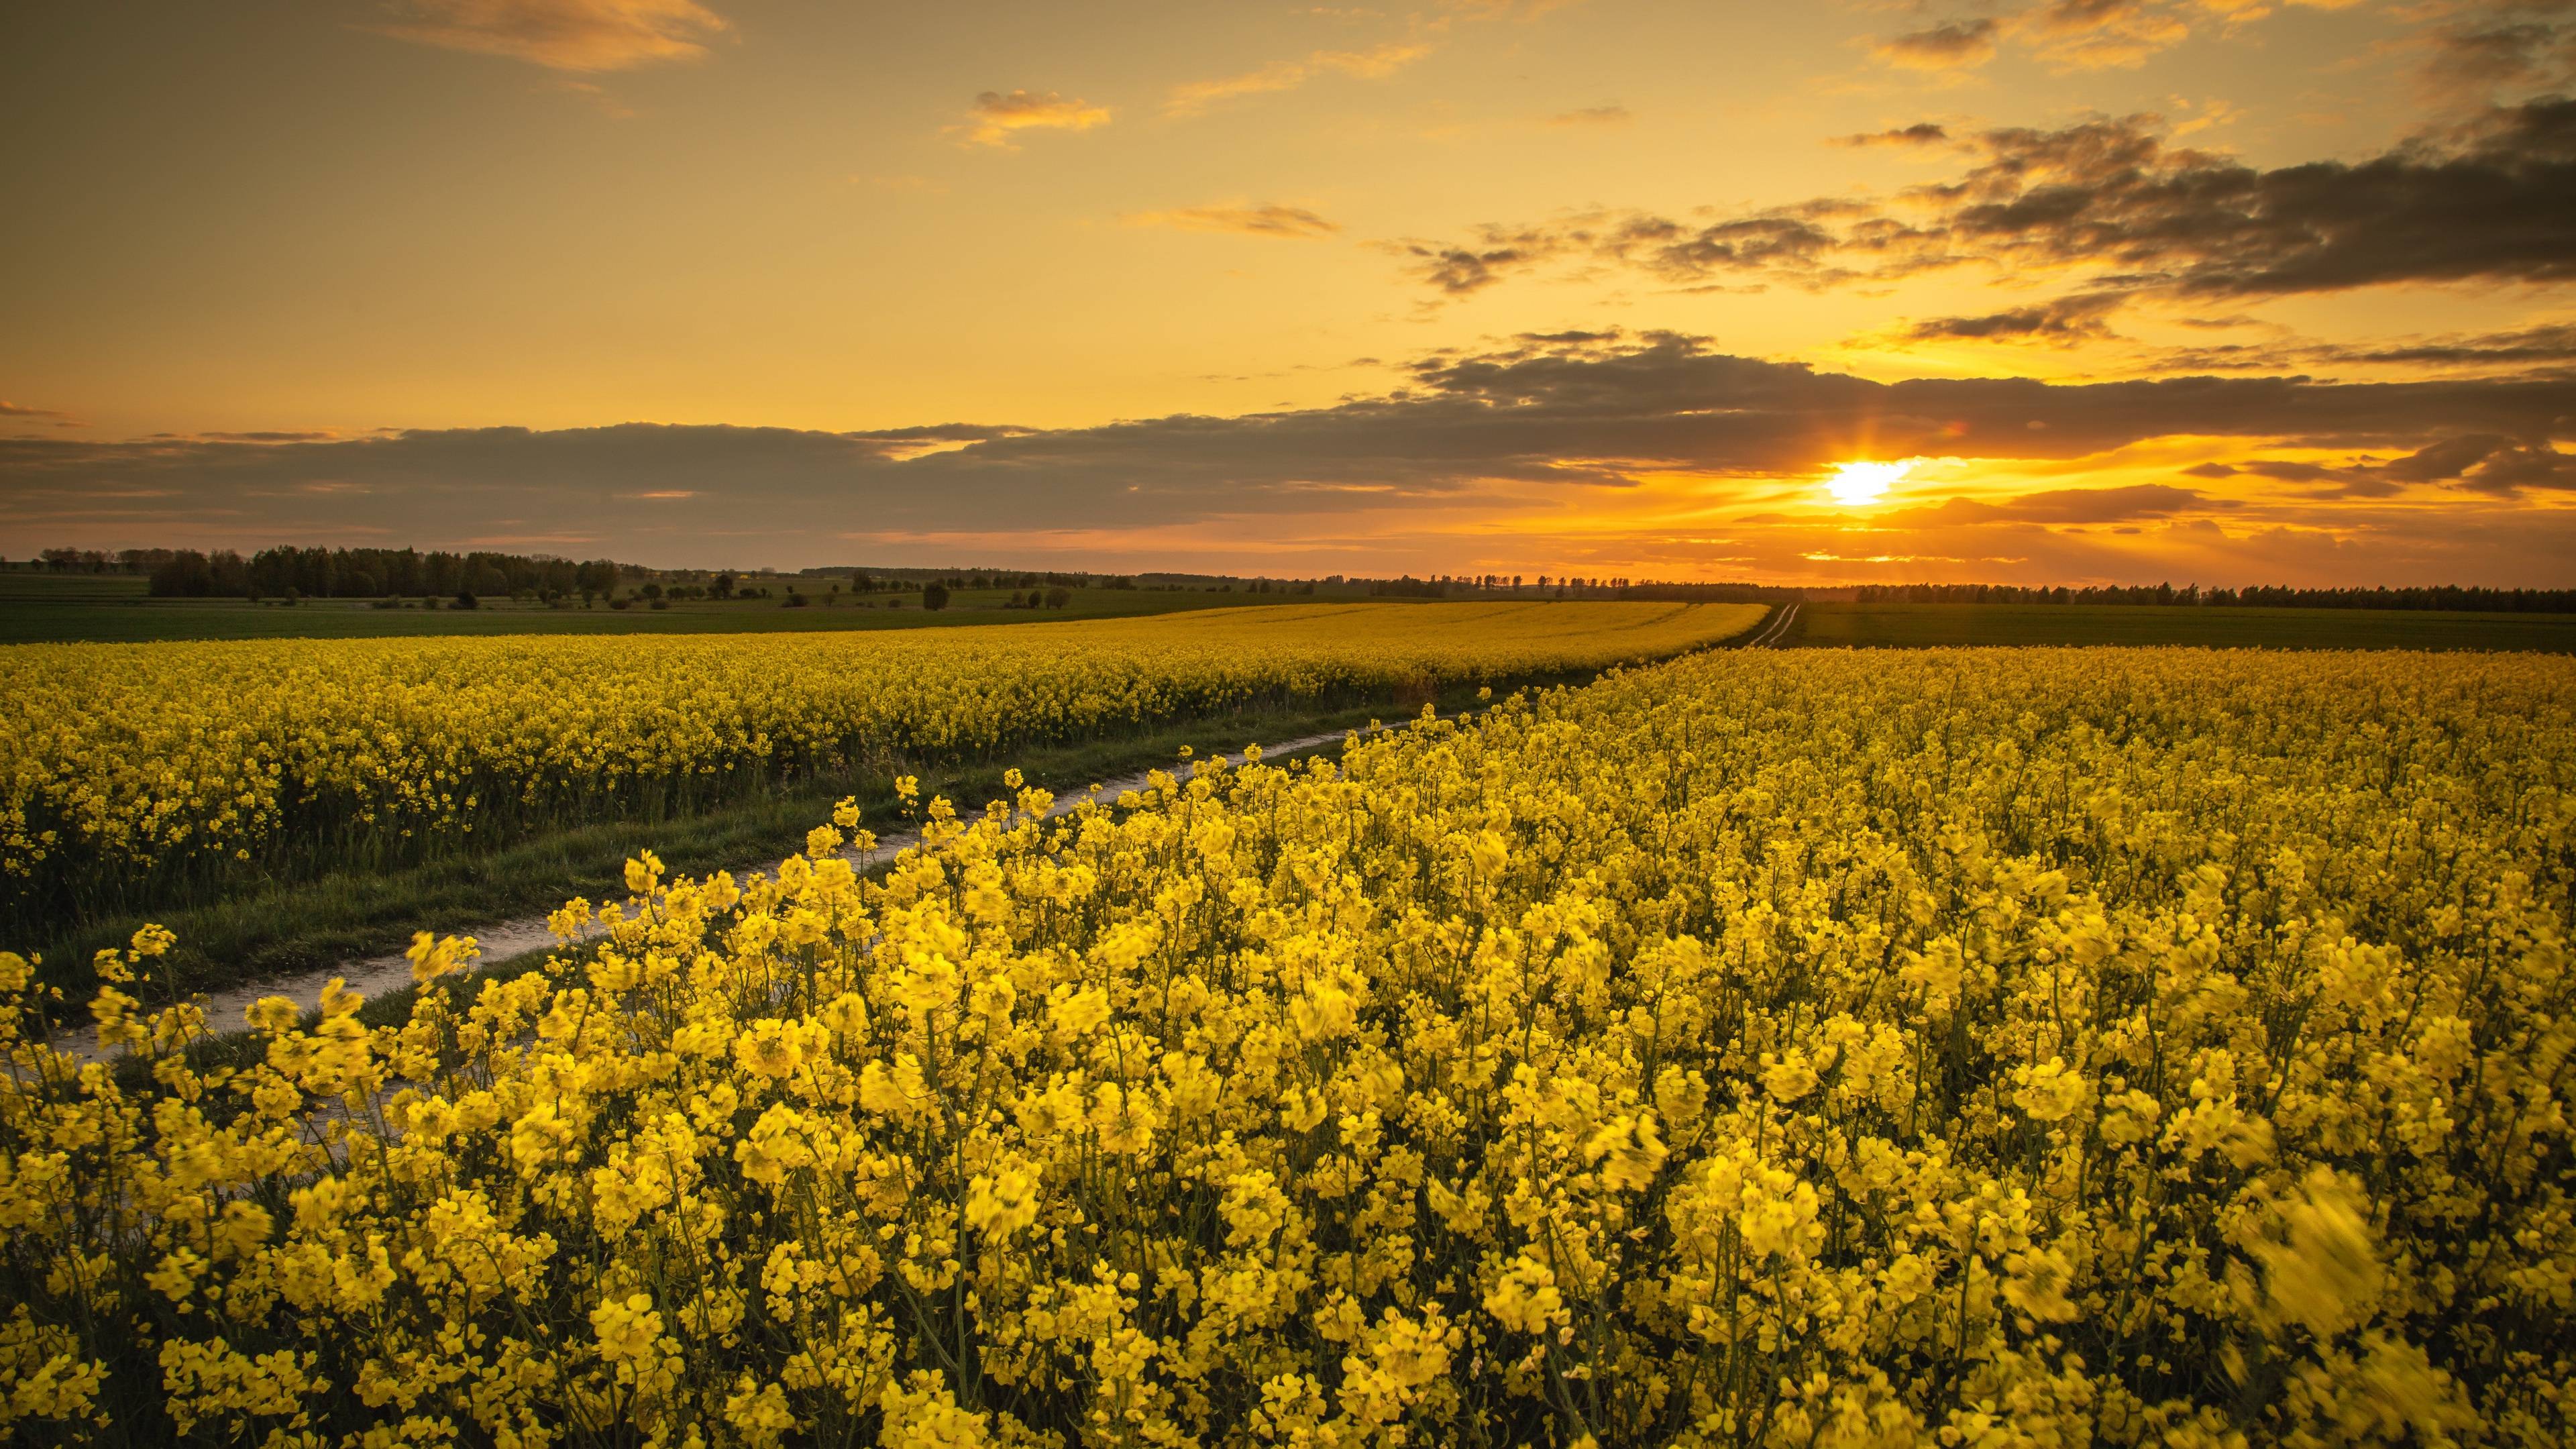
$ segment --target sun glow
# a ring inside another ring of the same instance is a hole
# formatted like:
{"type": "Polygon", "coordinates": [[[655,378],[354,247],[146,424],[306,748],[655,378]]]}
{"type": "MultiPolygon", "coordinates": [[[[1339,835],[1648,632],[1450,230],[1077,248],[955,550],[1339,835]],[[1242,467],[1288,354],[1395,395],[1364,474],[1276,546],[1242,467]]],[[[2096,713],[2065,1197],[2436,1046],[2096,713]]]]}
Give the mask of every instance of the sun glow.
{"type": "Polygon", "coordinates": [[[1892,485],[1904,479],[1921,459],[1906,459],[1897,461],[1853,461],[1837,464],[1834,471],[1825,481],[1826,490],[1836,502],[1847,505],[1867,504],[1880,500],[1892,485]]]}

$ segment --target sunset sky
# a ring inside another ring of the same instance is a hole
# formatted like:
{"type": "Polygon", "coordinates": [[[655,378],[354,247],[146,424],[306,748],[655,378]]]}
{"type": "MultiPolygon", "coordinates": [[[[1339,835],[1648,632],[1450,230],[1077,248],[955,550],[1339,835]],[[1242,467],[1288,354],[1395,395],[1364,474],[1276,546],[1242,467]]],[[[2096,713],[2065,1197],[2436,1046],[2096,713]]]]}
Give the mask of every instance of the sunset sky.
{"type": "Polygon", "coordinates": [[[2576,584],[2576,0],[2275,4],[2254,0],[1745,4],[1508,0],[1389,4],[878,5],[796,0],[268,0],[110,5],[31,0],[1,8],[0,555],[73,546],[477,545],[678,566],[938,563],[1321,574],[1537,572],[1773,581],[2576,584]]]}

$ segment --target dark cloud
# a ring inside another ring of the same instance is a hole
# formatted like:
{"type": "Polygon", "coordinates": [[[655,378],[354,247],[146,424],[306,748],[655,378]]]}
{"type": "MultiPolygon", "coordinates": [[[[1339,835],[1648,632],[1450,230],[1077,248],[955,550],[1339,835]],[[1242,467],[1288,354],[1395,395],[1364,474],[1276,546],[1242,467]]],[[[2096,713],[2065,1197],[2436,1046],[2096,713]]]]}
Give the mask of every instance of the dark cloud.
{"type": "Polygon", "coordinates": [[[1615,127],[1629,125],[1635,117],[1623,104],[1606,104],[1563,112],[1550,117],[1549,124],[1558,127],[1615,127]]]}
{"type": "Polygon", "coordinates": [[[2386,497],[2403,491],[2403,482],[2390,476],[2386,468],[2334,467],[2296,460],[2257,459],[2235,464],[2207,462],[2179,470],[2186,476],[2212,480],[2243,475],[2313,487],[2308,497],[2330,501],[2386,497]]]}
{"type": "Polygon", "coordinates": [[[2546,441],[2530,442],[2490,433],[2474,433],[2451,438],[2423,448],[2378,470],[2382,475],[2399,482],[2455,481],[2482,492],[2504,492],[2522,488],[2555,489],[2576,488],[2576,456],[2561,454],[2546,441]]]}
{"type": "Polygon", "coordinates": [[[2369,362],[2467,366],[2525,365],[2576,361],[2576,324],[2549,324],[2514,331],[2375,346],[2347,346],[2329,351],[2338,360],[2369,362]]]}
{"type": "MultiPolygon", "coordinates": [[[[2025,379],[1914,379],[1890,383],[1711,351],[1699,338],[1571,332],[1527,336],[1495,351],[1431,354],[1405,367],[1401,389],[1332,406],[1229,417],[1180,415],[1061,430],[954,425],[852,434],[762,428],[641,425],[549,431],[489,427],[298,444],[170,439],[111,444],[0,437],[0,531],[19,550],[74,531],[144,542],[268,542],[280,532],[451,541],[462,520],[514,519],[527,533],[598,538],[632,556],[696,557],[751,528],[778,550],[814,550],[843,535],[1002,530],[1028,537],[1241,519],[1267,532],[1300,515],[1466,502],[1574,487],[1623,489],[1674,471],[1755,481],[1811,476],[1837,458],[1922,456],[2071,461],[2166,437],[2241,437],[2252,443],[2411,454],[2426,483],[2488,493],[2567,486],[2566,463],[2549,442],[2576,413],[2576,381],[2463,379],[2377,384],[2210,377],[2068,385],[2025,379]]],[[[2069,490],[2010,505],[2025,523],[2160,516],[2186,505],[2190,489],[2069,490]]]]}
{"type": "Polygon", "coordinates": [[[2551,100],[2501,111],[2450,137],[2422,139],[2362,163],[2321,162],[2261,171],[2220,155],[2166,147],[2140,119],[2097,122],[2057,131],[2007,130],[1987,133],[1984,161],[1958,181],[1919,193],[1943,214],[1943,237],[1958,251],[2026,263],[2106,265],[2184,294],[2241,296],[2330,291],[2383,283],[2485,279],[2549,281],[2576,277],[2576,100],[2551,100]]]}
{"type": "Polygon", "coordinates": [[[2186,476],[2214,479],[2241,475],[2288,483],[2331,486],[2330,498],[2388,497],[2409,485],[2452,483],[2471,491],[2500,494],[2526,489],[2554,490],[2576,487],[2576,455],[2560,454],[2546,437],[2518,439],[2493,432],[2472,432],[2444,438],[2389,461],[2330,466],[2301,460],[2253,459],[2232,463],[2208,462],[2181,470],[2186,476]]]}
{"type": "Polygon", "coordinates": [[[300,443],[332,440],[340,435],[330,430],[264,430],[241,432],[209,432],[193,435],[209,441],[254,443],[300,443]]]}
{"type": "Polygon", "coordinates": [[[2566,0],[2436,0],[2416,11],[2429,22],[2413,44],[2419,55],[2418,80],[2433,102],[2481,104],[2562,90],[2576,80],[2576,4],[2566,0]]]}
{"type": "Polygon", "coordinates": [[[1894,64],[1909,68],[1930,70],[1964,68],[1980,65],[1994,56],[1999,25],[1992,17],[1951,22],[1896,37],[1877,46],[1877,54],[1894,64]]]}
{"type": "Polygon", "coordinates": [[[2293,460],[2255,460],[2239,466],[2237,471],[2278,481],[2310,483],[2336,480],[2344,476],[2344,471],[2323,465],[2293,460]]]}
{"type": "Polygon", "coordinates": [[[2151,117],[2091,121],[2055,130],[1997,129],[1975,138],[1976,160],[1955,180],[1912,189],[1894,204],[1827,198],[1709,222],[1634,212],[1520,229],[1488,228],[1482,248],[1416,244],[1419,277],[1450,292],[1471,291],[1562,254],[1628,266],[1679,286],[1730,278],[1778,278],[1812,286],[1887,279],[1974,263],[2019,273],[2080,274],[2082,292],[2180,297],[2261,297],[2389,284],[2469,281],[2547,283],[2576,279],[2576,100],[2554,99],[2489,112],[2473,124],[2419,137],[2362,163],[2323,161],[2265,170],[2220,154],[2168,145],[2151,117]]]}
{"type": "Polygon", "coordinates": [[[1630,217],[1594,240],[1596,250],[1673,282],[1696,282],[1722,272],[1758,271],[1790,274],[1804,280],[1823,280],[1843,274],[1825,262],[1841,241],[1819,214],[1780,212],[1696,226],[1652,216],[1630,217]]]}
{"type": "Polygon", "coordinates": [[[2511,443],[2510,439],[2491,434],[2473,434],[2449,439],[2426,447],[2385,467],[2383,472],[2402,481],[2423,482],[2459,478],[2465,471],[2511,443]]]}
{"type": "Polygon", "coordinates": [[[1456,297],[1474,293],[1557,256],[1588,235],[1579,231],[1562,235],[1544,230],[1527,228],[1516,231],[1484,227],[1476,244],[1452,246],[1429,243],[1398,243],[1392,248],[1409,259],[1411,274],[1442,292],[1456,297]]]}
{"type": "Polygon", "coordinates": [[[1901,335],[1908,340],[1918,341],[1958,339],[1971,340],[2028,339],[2067,345],[2112,337],[2106,318],[2127,300],[2118,294],[2075,294],[2027,307],[1980,315],[1935,318],[1913,323],[1901,335]]]}
{"type": "Polygon", "coordinates": [[[2157,355],[2156,364],[2164,370],[2283,372],[2367,365],[2486,372],[2508,370],[2544,375],[2562,372],[2576,362],[2576,324],[2548,323],[2500,332],[2389,339],[2363,343],[2321,343],[2297,340],[2170,349],[2157,355]]]}

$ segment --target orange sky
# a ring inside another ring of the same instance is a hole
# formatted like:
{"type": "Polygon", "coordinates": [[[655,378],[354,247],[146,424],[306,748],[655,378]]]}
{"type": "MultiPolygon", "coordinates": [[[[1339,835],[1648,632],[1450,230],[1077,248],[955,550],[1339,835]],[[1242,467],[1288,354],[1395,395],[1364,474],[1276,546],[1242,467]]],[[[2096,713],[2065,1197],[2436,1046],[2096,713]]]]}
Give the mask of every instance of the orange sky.
{"type": "Polygon", "coordinates": [[[247,0],[229,5],[15,6],[0,15],[8,296],[0,306],[0,554],[54,545],[488,544],[679,565],[937,562],[1322,572],[1574,572],[1681,578],[2576,583],[2576,306],[2576,6],[2565,0],[2412,0],[2400,5],[2141,0],[1785,6],[1464,0],[1409,6],[859,6],[779,0],[247,0]],[[1874,499],[1836,498],[1826,482],[1837,462],[1923,458],[1874,499]]]}

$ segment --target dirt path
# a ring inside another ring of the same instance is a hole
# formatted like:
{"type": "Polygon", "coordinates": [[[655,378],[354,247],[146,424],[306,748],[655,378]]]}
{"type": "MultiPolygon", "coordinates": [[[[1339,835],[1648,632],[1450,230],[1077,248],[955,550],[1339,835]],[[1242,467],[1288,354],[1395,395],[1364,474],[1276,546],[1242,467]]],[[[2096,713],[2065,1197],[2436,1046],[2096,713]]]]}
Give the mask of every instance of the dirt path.
{"type": "Polygon", "coordinates": [[[1762,630],[1744,644],[1745,648],[1786,647],[1783,641],[1799,610],[1799,603],[1790,603],[1781,608],[1762,630]]]}
{"type": "MultiPolygon", "coordinates": [[[[266,996],[283,996],[309,1007],[335,976],[363,996],[374,997],[411,985],[410,963],[402,953],[393,953],[344,962],[337,966],[230,987],[204,996],[208,1025],[219,1033],[241,1029],[245,1008],[266,996]]],[[[472,935],[480,947],[483,962],[495,963],[553,946],[556,942],[543,913],[479,926],[422,923],[440,934],[472,935]]],[[[1140,771],[1101,782],[1087,791],[1063,793],[1049,808],[1049,817],[1067,813],[1092,796],[1111,802],[1124,791],[1145,789],[1150,771],[1140,771]]],[[[853,850],[841,854],[860,868],[891,861],[898,853],[921,843],[917,829],[881,836],[866,859],[853,850]]],[[[1267,760],[1339,742],[1352,731],[1338,730],[1260,745],[1267,760]]],[[[733,868],[736,875],[776,869],[777,859],[744,862],[733,868]]],[[[69,1039],[84,1058],[94,1053],[96,1044],[83,1034],[69,1039]]]]}

